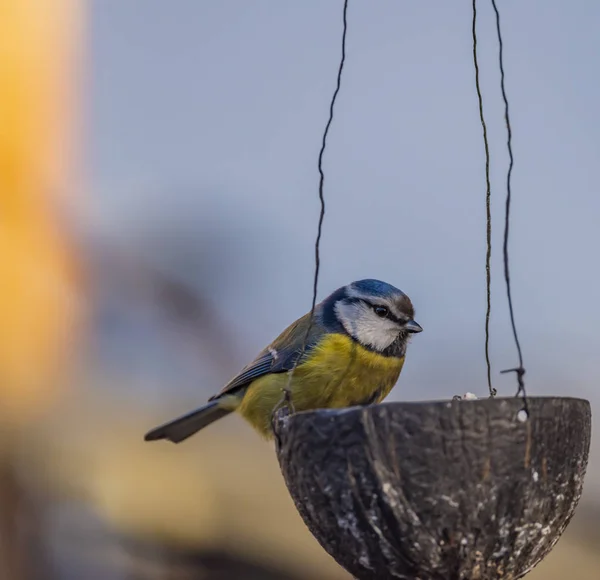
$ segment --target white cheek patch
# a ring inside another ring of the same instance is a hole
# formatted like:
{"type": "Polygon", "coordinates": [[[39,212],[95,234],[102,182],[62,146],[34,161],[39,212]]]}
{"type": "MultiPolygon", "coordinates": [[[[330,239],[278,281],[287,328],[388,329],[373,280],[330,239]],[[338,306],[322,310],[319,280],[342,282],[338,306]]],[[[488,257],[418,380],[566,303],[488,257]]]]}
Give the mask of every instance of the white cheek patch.
{"type": "Polygon", "coordinates": [[[362,303],[347,303],[340,301],[335,306],[335,310],[338,317],[346,332],[363,345],[373,348],[378,351],[382,351],[389,347],[396,339],[400,331],[396,323],[390,320],[378,317],[370,307],[362,303]]]}

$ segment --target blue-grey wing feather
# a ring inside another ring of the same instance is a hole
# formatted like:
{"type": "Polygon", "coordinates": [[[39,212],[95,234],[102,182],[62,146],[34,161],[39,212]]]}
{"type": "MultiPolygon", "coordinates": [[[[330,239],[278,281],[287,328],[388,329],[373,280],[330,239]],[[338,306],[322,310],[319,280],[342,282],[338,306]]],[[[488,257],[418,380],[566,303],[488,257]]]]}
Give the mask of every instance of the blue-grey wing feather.
{"type": "MultiPolygon", "coordinates": [[[[230,394],[245,387],[254,380],[269,373],[279,373],[291,370],[301,354],[309,319],[309,313],[299,319],[282,332],[279,337],[259,353],[255,359],[230,381],[226,385],[220,392],[209,399],[211,401],[225,394],[230,394]]],[[[317,318],[315,318],[306,341],[303,357],[307,357],[324,332],[324,328],[317,318]]]]}

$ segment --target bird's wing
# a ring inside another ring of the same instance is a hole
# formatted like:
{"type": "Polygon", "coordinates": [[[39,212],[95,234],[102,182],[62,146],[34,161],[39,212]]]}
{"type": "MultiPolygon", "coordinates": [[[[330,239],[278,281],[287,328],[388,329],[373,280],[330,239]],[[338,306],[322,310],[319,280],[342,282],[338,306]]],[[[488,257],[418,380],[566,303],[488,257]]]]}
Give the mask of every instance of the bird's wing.
{"type": "MultiPolygon", "coordinates": [[[[260,352],[254,360],[240,371],[220,392],[209,399],[211,401],[226,394],[230,394],[244,387],[257,378],[270,373],[281,373],[292,369],[302,352],[302,347],[305,339],[310,317],[310,312],[289,326],[267,347],[260,352]]],[[[319,321],[315,318],[309,332],[304,351],[304,356],[308,355],[318,341],[324,330],[319,321]]]]}

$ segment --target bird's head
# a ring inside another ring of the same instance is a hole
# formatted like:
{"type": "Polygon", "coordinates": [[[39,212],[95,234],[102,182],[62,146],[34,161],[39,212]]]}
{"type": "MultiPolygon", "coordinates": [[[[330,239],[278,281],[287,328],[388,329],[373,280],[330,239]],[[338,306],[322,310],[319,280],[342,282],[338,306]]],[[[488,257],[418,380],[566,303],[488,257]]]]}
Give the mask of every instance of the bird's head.
{"type": "Polygon", "coordinates": [[[388,356],[404,356],[407,343],[411,334],[421,332],[422,328],[414,319],[414,309],[409,297],[397,288],[384,282],[372,279],[364,279],[340,288],[322,302],[322,319],[328,327],[347,334],[363,346],[369,349],[388,356]]]}

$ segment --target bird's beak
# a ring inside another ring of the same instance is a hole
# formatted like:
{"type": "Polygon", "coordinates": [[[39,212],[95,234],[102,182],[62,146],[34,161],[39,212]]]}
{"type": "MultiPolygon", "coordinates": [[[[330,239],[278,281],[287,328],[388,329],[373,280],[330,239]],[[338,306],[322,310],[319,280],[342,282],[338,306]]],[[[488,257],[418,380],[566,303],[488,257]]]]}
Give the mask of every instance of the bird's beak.
{"type": "Polygon", "coordinates": [[[422,328],[416,321],[412,320],[410,320],[404,325],[404,329],[409,332],[414,333],[418,333],[422,332],[422,328]]]}

